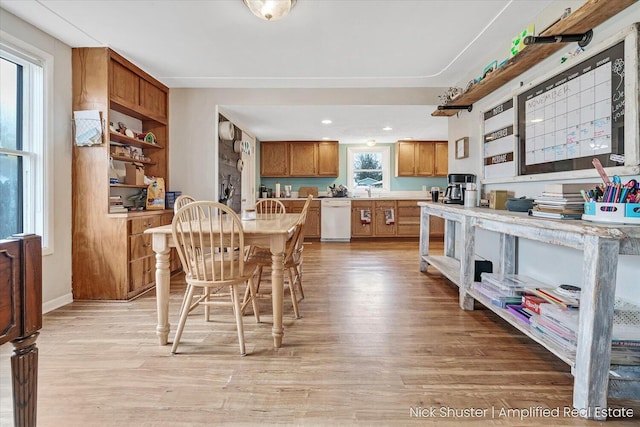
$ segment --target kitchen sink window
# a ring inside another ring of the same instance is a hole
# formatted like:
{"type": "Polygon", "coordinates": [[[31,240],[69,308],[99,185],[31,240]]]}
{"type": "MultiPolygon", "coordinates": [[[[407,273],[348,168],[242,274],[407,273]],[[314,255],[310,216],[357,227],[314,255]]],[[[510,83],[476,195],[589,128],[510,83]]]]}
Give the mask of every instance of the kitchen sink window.
{"type": "Polygon", "coordinates": [[[366,192],[368,188],[380,189],[390,189],[390,147],[382,147],[349,147],[347,150],[348,163],[347,164],[347,172],[349,179],[349,186],[352,192],[366,192]]]}
{"type": "Polygon", "coordinates": [[[5,238],[14,233],[34,233],[42,236],[43,254],[51,253],[53,248],[50,228],[53,223],[51,186],[53,181],[50,164],[51,150],[46,150],[46,141],[50,139],[49,125],[52,121],[50,115],[53,108],[44,108],[52,99],[47,93],[52,87],[52,74],[49,69],[52,59],[49,55],[22,43],[12,45],[2,42],[0,47],[0,196],[2,203],[0,210],[0,239],[5,238]]]}

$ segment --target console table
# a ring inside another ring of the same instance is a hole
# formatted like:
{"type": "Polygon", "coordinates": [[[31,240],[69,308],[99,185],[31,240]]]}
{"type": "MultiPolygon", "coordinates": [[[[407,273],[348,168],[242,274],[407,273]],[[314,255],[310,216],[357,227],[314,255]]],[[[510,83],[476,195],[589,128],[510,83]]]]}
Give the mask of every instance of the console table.
{"type": "Polygon", "coordinates": [[[0,240],[0,344],[11,341],[14,348],[11,359],[14,422],[15,426],[36,427],[37,398],[38,352],[36,340],[42,325],[42,261],[41,238],[36,235],[19,234],[5,240],[0,240]]]}
{"type": "Polygon", "coordinates": [[[492,210],[484,208],[465,208],[459,205],[450,205],[427,202],[417,202],[421,209],[420,253],[419,257],[420,271],[426,272],[429,264],[458,286],[460,307],[465,310],[473,310],[474,300],[478,300],[505,320],[571,366],[574,377],[573,406],[589,418],[603,420],[607,416],[597,409],[607,408],[607,389],[611,397],[640,399],[637,375],[634,381],[620,381],[609,378],[612,367],[611,347],[618,255],[640,255],[640,226],[618,224],[601,224],[576,220],[564,221],[531,217],[524,213],[492,210]],[[517,268],[515,255],[519,238],[576,249],[583,252],[580,309],[580,325],[575,357],[534,335],[528,327],[488,301],[471,288],[474,276],[475,244],[475,231],[478,227],[499,234],[498,265],[494,265],[494,273],[516,273],[517,268]],[[444,256],[429,255],[429,219],[431,215],[445,218],[444,256]],[[454,249],[459,241],[459,253],[454,249]]]}

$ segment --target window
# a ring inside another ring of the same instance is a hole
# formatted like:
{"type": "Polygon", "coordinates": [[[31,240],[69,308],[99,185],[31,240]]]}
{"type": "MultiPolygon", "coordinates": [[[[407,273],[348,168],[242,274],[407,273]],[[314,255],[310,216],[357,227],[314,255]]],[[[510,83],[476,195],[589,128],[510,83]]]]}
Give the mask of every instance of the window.
{"type": "Polygon", "coordinates": [[[47,97],[45,91],[46,60],[33,54],[42,52],[0,44],[0,235],[2,239],[16,233],[34,233],[42,236],[43,253],[50,252],[52,247],[48,231],[52,209],[48,209],[51,200],[50,183],[51,179],[47,179],[48,161],[45,145],[47,135],[44,104],[47,97]]]}
{"type": "Polygon", "coordinates": [[[349,182],[348,186],[354,191],[363,190],[370,187],[382,190],[390,188],[390,150],[388,146],[384,147],[355,147],[347,149],[348,159],[347,170],[349,182]]]}

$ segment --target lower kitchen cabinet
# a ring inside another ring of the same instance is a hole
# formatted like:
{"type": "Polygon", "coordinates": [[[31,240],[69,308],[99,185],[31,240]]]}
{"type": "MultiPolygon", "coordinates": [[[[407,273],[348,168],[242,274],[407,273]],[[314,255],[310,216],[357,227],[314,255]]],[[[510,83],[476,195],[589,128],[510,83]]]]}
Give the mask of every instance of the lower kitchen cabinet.
{"type": "MultiPolygon", "coordinates": [[[[321,222],[320,202],[319,200],[312,200],[311,204],[307,213],[305,232],[305,238],[320,238],[320,226],[321,222]]],[[[281,200],[285,207],[287,213],[301,213],[306,200],[281,200]]]]}
{"type": "Polygon", "coordinates": [[[396,235],[396,225],[395,221],[396,211],[395,213],[396,205],[396,200],[386,200],[384,201],[374,201],[373,221],[374,225],[374,237],[391,237],[396,235]]]}
{"type": "MultiPolygon", "coordinates": [[[[420,233],[420,208],[417,204],[420,200],[352,200],[351,207],[351,238],[370,238],[407,237],[418,238],[420,233]],[[361,213],[369,209],[371,219],[369,223],[363,223],[361,213]],[[394,214],[394,224],[387,224],[386,212],[391,210],[394,214]]],[[[430,238],[435,240],[442,239],[444,235],[444,219],[431,215],[430,230],[430,238]]]]}
{"type": "Polygon", "coordinates": [[[373,233],[373,225],[372,221],[373,213],[373,202],[369,201],[352,200],[351,205],[351,233],[352,237],[372,237],[373,233]],[[369,221],[363,220],[363,216],[366,216],[367,210],[369,221]]]}
{"type": "Polygon", "coordinates": [[[420,215],[421,211],[420,206],[417,205],[418,200],[397,200],[397,216],[396,220],[397,224],[397,235],[404,237],[412,237],[419,236],[420,230],[420,215]]]}

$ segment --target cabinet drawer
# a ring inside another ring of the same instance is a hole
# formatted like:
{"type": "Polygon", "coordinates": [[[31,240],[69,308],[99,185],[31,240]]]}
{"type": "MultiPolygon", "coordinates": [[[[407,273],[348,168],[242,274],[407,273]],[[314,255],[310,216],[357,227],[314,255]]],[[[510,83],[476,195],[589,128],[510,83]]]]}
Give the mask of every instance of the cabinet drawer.
{"type": "Polygon", "coordinates": [[[154,255],[152,248],[152,236],[149,234],[136,234],[131,236],[130,237],[130,259],[133,260],[147,256],[154,255]]]}
{"type": "Polygon", "coordinates": [[[150,256],[135,260],[130,263],[130,292],[142,289],[153,283],[155,279],[155,256],[150,256]]]}
{"type": "Polygon", "coordinates": [[[131,219],[131,234],[138,234],[144,232],[146,229],[159,226],[161,225],[161,217],[157,215],[158,216],[153,216],[131,219]]]}

